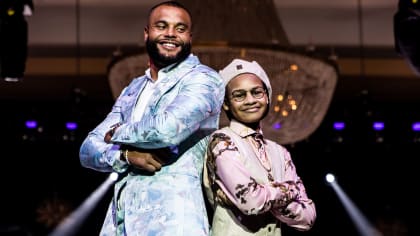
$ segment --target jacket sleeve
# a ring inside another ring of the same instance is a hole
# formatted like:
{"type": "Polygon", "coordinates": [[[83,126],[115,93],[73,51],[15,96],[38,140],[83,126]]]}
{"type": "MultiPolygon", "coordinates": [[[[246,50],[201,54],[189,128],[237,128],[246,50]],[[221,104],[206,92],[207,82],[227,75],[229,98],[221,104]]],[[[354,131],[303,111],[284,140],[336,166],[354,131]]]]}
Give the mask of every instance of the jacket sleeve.
{"type": "Polygon", "coordinates": [[[177,145],[183,141],[200,128],[200,123],[211,115],[214,116],[219,114],[224,95],[224,91],[222,81],[216,72],[212,73],[195,73],[193,78],[186,78],[179,82],[181,83],[160,98],[162,100],[172,96],[175,98],[168,103],[163,102],[166,106],[158,107],[155,113],[145,113],[140,122],[124,123],[128,118],[122,116],[130,114],[122,109],[127,109],[126,105],[127,94],[131,94],[136,88],[129,86],[123,90],[113,106],[112,110],[102,122],[92,131],[88,135],[82,144],[80,151],[80,160],[83,166],[101,171],[116,171],[120,172],[125,171],[127,167],[126,163],[119,160],[120,153],[119,149],[121,145],[128,145],[144,149],[155,149],[168,147],[171,151],[173,156],[177,156],[177,145]],[[118,123],[121,124],[116,131],[113,136],[110,144],[105,143],[103,139],[106,132],[110,130],[111,126],[118,123]]]}
{"type": "Polygon", "coordinates": [[[301,179],[298,175],[294,164],[288,151],[283,148],[284,158],[285,163],[283,172],[284,174],[283,179],[287,181],[272,184],[284,191],[285,198],[282,200],[274,202],[273,206],[271,210],[274,216],[289,226],[301,231],[305,231],[311,229],[316,219],[316,211],[314,202],[309,198],[308,198],[305,187],[301,179]]]}
{"type": "MultiPolygon", "coordinates": [[[[224,91],[222,81],[216,72],[212,73],[196,72],[182,80],[179,84],[164,94],[160,99],[159,104],[156,104],[155,112],[145,113],[139,122],[127,123],[122,124],[116,131],[113,136],[111,142],[118,144],[126,144],[145,149],[176,146],[186,139],[193,133],[200,129],[207,127],[200,127],[201,123],[210,116],[218,116],[223,101],[224,91]],[[164,100],[174,95],[169,93],[175,93],[175,96],[169,102],[164,100]]],[[[216,127],[209,127],[208,128],[213,129],[216,127]]]]}
{"type": "Polygon", "coordinates": [[[117,104],[120,104],[120,98],[123,97],[127,89],[125,88],[117,99],[112,108],[111,112],[109,112],[105,119],[91,131],[90,131],[85,139],[82,143],[79,152],[79,158],[82,166],[104,172],[108,172],[113,171],[121,172],[125,171],[127,167],[126,163],[119,160],[120,152],[120,146],[115,144],[109,144],[104,142],[104,137],[106,133],[110,130],[112,126],[121,122],[122,121],[121,112],[121,107],[117,104]]]}

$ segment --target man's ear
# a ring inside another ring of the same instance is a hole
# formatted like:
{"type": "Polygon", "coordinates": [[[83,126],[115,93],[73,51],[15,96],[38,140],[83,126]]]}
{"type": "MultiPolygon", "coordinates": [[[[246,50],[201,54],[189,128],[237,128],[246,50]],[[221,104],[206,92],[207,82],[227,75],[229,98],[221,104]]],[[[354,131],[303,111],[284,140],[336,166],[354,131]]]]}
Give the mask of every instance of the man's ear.
{"type": "Polygon", "coordinates": [[[222,106],[225,111],[228,111],[229,110],[229,106],[225,103],[224,102],[222,106]]]}
{"type": "Polygon", "coordinates": [[[147,25],[144,29],[144,35],[143,33],[144,38],[144,42],[146,42],[148,36],[149,30],[148,26],[147,25]]]}

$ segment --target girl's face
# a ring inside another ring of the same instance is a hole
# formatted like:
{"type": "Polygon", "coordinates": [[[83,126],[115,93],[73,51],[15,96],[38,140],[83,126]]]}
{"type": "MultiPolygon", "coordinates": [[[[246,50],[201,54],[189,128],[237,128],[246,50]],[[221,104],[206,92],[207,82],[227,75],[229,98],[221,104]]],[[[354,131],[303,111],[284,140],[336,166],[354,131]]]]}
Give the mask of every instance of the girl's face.
{"type": "Polygon", "coordinates": [[[224,110],[230,110],[233,118],[240,122],[245,124],[252,125],[258,124],[263,117],[265,112],[268,107],[268,102],[269,102],[266,90],[264,89],[264,85],[262,81],[255,75],[250,73],[245,73],[237,76],[231,80],[228,84],[226,89],[227,97],[227,101],[224,102],[223,107],[224,110]]]}

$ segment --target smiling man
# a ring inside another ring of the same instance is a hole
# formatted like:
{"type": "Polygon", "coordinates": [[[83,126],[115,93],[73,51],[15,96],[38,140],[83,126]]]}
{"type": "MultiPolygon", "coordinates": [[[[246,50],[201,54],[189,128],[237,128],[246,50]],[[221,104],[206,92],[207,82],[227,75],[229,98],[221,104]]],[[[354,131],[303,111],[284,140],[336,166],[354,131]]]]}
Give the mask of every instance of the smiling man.
{"type": "Polygon", "coordinates": [[[218,127],[219,115],[224,95],[224,86],[221,78],[216,71],[202,64],[196,56],[191,53],[192,31],[191,15],[186,8],[175,1],[166,1],[155,6],[150,10],[148,24],[144,29],[144,37],[149,58],[149,66],[144,75],[134,79],[120,94],[107,117],[89,133],[80,148],[80,159],[82,166],[103,172],[119,172],[121,177],[115,186],[113,199],[110,204],[100,235],[147,235],[194,236],[209,235],[209,226],[201,186],[201,180],[203,161],[210,133],[218,127]]]}
{"type": "Polygon", "coordinates": [[[165,8],[159,11],[152,11],[150,12],[148,25],[144,28],[144,39],[146,43],[146,48],[150,58],[150,67],[157,72],[159,69],[171,64],[182,61],[188,57],[191,52],[192,26],[190,14],[174,14],[171,8],[165,8]]]}

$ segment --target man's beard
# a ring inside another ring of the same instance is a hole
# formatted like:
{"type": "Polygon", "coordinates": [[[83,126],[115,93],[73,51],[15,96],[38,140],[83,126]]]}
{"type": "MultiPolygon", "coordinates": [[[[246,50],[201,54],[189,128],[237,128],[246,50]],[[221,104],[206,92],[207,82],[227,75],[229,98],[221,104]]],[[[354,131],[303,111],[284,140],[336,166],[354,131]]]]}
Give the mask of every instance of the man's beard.
{"type": "Polygon", "coordinates": [[[174,63],[180,62],[187,58],[191,52],[191,44],[190,42],[184,43],[181,47],[181,51],[179,52],[174,56],[167,56],[160,53],[158,48],[157,45],[158,43],[147,38],[146,43],[146,49],[148,53],[149,56],[153,62],[155,66],[159,68],[163,68],[174,63]]]}

